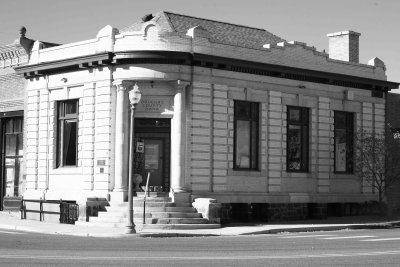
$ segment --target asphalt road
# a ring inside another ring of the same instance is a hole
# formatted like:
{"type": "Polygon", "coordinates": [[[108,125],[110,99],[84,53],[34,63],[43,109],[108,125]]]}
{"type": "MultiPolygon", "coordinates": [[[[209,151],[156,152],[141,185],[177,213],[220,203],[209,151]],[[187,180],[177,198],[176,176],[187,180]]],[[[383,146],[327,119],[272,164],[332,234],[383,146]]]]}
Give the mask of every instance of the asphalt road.
{"type": "Polygon", "coordinates": [[[159,238],[145,238],[130,236],[119,238],[76,237],[70,236],[37,234],[11,231],[0,231],[0,266],[400,266],[400,228],[389,230],[352,230],[328,232],[288,233],[268,235],[225,237],[159,238]]]}

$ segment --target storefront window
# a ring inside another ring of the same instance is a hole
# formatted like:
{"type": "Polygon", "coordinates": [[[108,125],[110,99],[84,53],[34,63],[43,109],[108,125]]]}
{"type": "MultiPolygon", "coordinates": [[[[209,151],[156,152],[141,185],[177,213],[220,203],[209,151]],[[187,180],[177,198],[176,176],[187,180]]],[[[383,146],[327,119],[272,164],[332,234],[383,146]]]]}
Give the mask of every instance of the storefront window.
{"type": "Polygon", "coordinates": [[[235,101],[234,111],[235,117],[235,132],[234,169],[243,169],[258,170],[258,152],[259,142],[258,138],[259,124],[259,107],[258,103],[252,102],[239,101],[235,101]]]}
{"type": "Polygon", "coordinates": [[[58,107],[57,148],[57,167],[66,166],[77,166],[77,152],[78,130],[78,100],[69,100],[67,101],[59,102],[58,107]]]}
{"type": "Polygon", "coordinates": [[[22,127],[23,121],[22,117],[15,117],[13,118],[5,119],[3,125],[3,131],[4,136],[2,148],[3,154],[3,170],[5,189],[1,197],[6,196],[12,197],[21,195],[22,185],[23,181],[22,176],[23,140],[23,134],[22,127]]]}
{"type": "Polygon", "coordinates": [[[287,109],[287,171],[294,172],[308,172],[309,138],[309,109],[301,107],[295,107],[289,106],[287,109]]]}
{"type": "Polygon", "coordinates": [[[354,127],[353,120],[354,114],[349,112],[335,111],[334,118],[334,124],[335,130],[334,134],[335,146],[335,172],[348,173],[353,173],[353,137],[354,127]]]}

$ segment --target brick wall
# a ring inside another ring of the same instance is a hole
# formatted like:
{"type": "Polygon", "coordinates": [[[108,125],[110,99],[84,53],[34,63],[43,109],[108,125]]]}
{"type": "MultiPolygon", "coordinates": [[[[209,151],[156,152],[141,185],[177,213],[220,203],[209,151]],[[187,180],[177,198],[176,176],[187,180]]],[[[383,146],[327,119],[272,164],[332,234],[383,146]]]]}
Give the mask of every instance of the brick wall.
{"type": "Polygon", "coordinates": [[[15,66],[26,64],[28,57],[25,51],[22,47],[13,45],[0,46],[0,112],[14,111],[17,110],[23,110],[24,106],[23,106],[25,78],[16,74],[13,68],[15,66]]]}

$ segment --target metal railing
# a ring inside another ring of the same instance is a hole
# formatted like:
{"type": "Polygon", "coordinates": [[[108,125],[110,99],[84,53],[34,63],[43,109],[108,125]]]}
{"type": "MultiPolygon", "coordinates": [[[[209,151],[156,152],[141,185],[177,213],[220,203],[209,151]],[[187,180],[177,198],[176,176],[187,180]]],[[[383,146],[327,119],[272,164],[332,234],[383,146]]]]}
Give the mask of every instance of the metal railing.
{"type": "Polygon", "coordinates": [[[148,186],[150,177],[150,172],[148,172],[146,184],[144,196],[143,201],[143,224],[146,224],[145,211],[146,213],[146,199],[148,192],[149,194],[148,190],[148,186]]]}
{"type": "Polygon", "coordinates": [[[38,199],[40,200],[32,199],[23,199],[22,197],[21,204],[21,219],[26,219],[26,213],[39,213],[39,220],[43,222],[45,214],[60,215],[59,219],[60,223],[69,224],[74,224],[78,220],[79,214],[79,205],[71,201],[55,200],[46,200],[38,199]],[[53,211],[44,209],[43,204],[55,205],[59,205],[59,211],[53,211]],[[26,203],[38,203],[39,205],[37,209],[31,207],[27,210],[26,203]]]}

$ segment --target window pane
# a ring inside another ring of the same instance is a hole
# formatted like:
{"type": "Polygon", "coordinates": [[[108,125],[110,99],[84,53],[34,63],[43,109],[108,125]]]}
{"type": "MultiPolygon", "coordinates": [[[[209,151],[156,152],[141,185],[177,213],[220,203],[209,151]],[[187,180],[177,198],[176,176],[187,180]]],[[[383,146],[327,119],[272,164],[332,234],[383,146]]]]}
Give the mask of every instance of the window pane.
{"type": "Polygon", "coordinates": [[[22,134],[17,134],[18,138],[17,151],[18,155],[21,156],[23,155],[23,134],[21,133],[22,134]]]}
{"type": "Polygon", "coordinates": [[[335,112],[335,122],[334,120],[335,125],[335,129],[346,129],[346,113],[342,112],[335,112]]]}
{"type": "Polygon", "coordinates": [[[14,127],[13,132],[22,132],[22,119],[20,118],[15,118],[17,119],[13,119],[14,123],[14,127]]]}
{"type": "Polygon", "coordinates": [[[159,144],[146,144],[145,147],[145,169],[148,170],[158,170],[160,165],[160,149],[159,144]]]}
{"type": "Polygon", "coordinates": [[[236,102],[236,114],[237,118],[243,118],[250,119],[251,115],[251,112],[249,103],[243,102],[236,102]]]}
{"type": "Polygon", "coordinates": [[[64,138],[63,151],[64,165],[68,166],[75,165],[76,165],[76,161],[77,157],[76,153],[77,145],[77,122],[74,120],[65,120],[64,123],[64,138]]]}
{"type": "Polygon", "coordinates": [[[16,146],[17,136],[13,134],[7,134],[5,137],[5,152],[6,156],[12,156],[16,155],[16,150],[17,152],[16,146]]]}
{"type": "Polygon", "coordinates": [[[251,138],[250,131],[250,122],[248,121],[242,121],[238,120],[236,123],[236,167],[239,168],[250,168],[250,142],[251,138]]]}
{"type": "Polygon", "coordinates": [[[13,133],[13,121],[14,120],[10,119],[6,121],[5,126],[5,132],[8,133],[13,133]]]}
{"type": "Polygon", "coordinates": [[[353,113],[339,111],[335,111],[335,124],[334,122],[335,130],[335,171],[340,172],[353,173],[353,133],[354,129],[353,118],[353,113]]]}
{"type": "Polygon", "coordinates": [[[346,170],[346,158],[347,154],[346,135],[346,131],[344,130],[336,130],[335,133],[335,155],[336,171],[341,172],[345,172],[346,170]]]}
{"type": "Polygon", "coordinates": [[[257,169],[258,167],[258,121],[253,121],[251,131],[252,129],[251,138],[251,168],[253,169],[257,169]]]}
{"type": "Polygon", "coordinates": [[[301,133],[301,126],[295,125],[289,125],[288,129],[287,140],[287,157],[288,163],[287,163],[289,171],[290,170],[301,170],[301,142],[302,138],[301,133]]]}
{"type": "Polygon", "coordinates": [[[77,112],[77,101],[72,101],[74,102],[66,102],[65,105],[65,115],[67,115],[76,114],[77,112]]]}
{"type": "Polygon", "coordinates": [[[18,195],[18,183],[16,185],[15,176],[15,159],[10,159],[6,158],[5,161],[5,174],[6,186],[6,190],[5,195],[10,196],[15,196],[15,192],[16,190],[18,195]],[[17,188],[14,187],[16,187],[17,185],[17,188]]]}
{"type": "Polygon", "coordinates": [[[289,111],[289,120],[293,122],[300,122],[301,116],[300,109],[296,109],[290,108],[289,111]]]}

